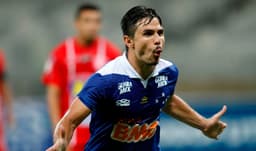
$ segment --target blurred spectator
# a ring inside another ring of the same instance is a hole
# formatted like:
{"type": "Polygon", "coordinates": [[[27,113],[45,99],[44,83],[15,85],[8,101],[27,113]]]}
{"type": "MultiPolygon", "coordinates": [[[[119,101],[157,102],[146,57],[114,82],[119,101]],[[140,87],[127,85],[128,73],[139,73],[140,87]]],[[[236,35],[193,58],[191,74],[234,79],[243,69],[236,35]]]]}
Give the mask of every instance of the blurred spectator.
{"type": "Polygon", "coordinates": [[[5,117],[4,119],[5,112],[3,111],[6,111],[7,115],[7,121],[9,126],[13,126],[14,124],[14,118],[12,110],[12,102],[11,95],[6,79],[6,75],[5,62],[4,55],[1,49],[0,50],[0,151],[6,151],[7,149],[6,145],[4,144],[6,143],[4,137],[4,123],[5,117]],[[3,109],[6,108],[6,110],[3,109]]]}
{"type": "MultiPolygon", "coordinates": [[[[119,49],[106,39],[99,36],[99,32],[101,28],[101,11],[99,7],[93,4],[86,3],[79,6],[76,12],[74,22],[76,30],[76,36],[67,39],[59,44],[51,53],[46,63],[43,75],[42,80],[47,90],[47,100],[53,130],[57,123],[65,113],[69,106],[73,97],[80,91],[83,85],[91,74],[95,72],[106,63],[111,60],[120,55],[119,49]]],[[[85,144],[89,137],[89,126],[90,116],[78,127],[70,144],[70,150],[78,151],[79,150],[83,150],[85,144]]]]}

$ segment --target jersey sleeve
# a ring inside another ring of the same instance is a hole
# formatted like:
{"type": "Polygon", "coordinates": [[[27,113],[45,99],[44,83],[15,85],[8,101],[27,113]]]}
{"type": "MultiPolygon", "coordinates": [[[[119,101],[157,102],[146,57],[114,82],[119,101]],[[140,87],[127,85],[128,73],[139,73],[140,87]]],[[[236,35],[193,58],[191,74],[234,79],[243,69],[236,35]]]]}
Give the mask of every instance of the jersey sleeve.
{"type": "Polygon", "coordinates": [[[108,60],[112,60],[121,55],[121,50],[116,46],[109,41],[107,41],[107,48],[106,46],[107,50],[107,57],[110,59],[108,60]]]}
{"type": "Polygon", "coordinates": [[[173,65],[169,67],[171,71],[170,74],[171,77],[174,77],[175,83],[176,84],[178,80],[179,72],[178,68],[174,63],[173,65]]]}
{"type": "Polygon", "coordinates": [[[97,107],[100,103],[103,100],[107,97],[105,92],[106,88],[105,87],[107,84],[102,80],[102,76],[100,74],[96,73],[90,78],[84,86],[82,90],[78,93],[78,97],[90,110],[95,111],[97,107]]]}
{"type": "Polygon", "coordinates": [[[44,69],[42,77],[42,83],[45,85],[55,85],[59,87],[60,89],[63,85],[64,80],[65,82],[65,66],[61,61],[57,54],[55,52],[57,51],[53,51],[49,56],[46,62],[45,61],[44,69]]]}
{"type": "Polygon", "coordinates": [[[173,92],[172,95],[174,94],[176,87],[178,79],[179,71],[176,65],[174,64],[168,68],[169,72],[168,70],[168,78],[169,76],[168,80],[169,78],[168,83],[169,83],[174,86],[173,92]]]}
{"type": "Polygon", "coordinates": [[[160,74],[166,75],[168,77],[167,84],[170,86],[171,90],[171,95],[173,95],[175,91],[176,86],[178,79],[179,72],[177,66],[173,63],[165,60],[161,60],[158,67],[161,69],[159,73],[160,74]]]}

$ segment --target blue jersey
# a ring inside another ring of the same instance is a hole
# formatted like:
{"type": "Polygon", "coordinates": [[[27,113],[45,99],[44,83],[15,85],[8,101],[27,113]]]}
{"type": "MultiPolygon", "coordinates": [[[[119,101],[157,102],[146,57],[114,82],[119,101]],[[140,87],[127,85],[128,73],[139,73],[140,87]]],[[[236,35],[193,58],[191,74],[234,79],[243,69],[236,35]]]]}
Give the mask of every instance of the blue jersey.
{"type": "Polygon", "coordinates": [[[162,59],[160,59],[154,70],[154,71],[148,79],[142,79],[129,63],[125,54],[107,64],[90,78],[82,90],[78,95],[79,98],[92,112],[90,127],[91,136],[85,148],[85,151],[154,151],[159,151],[160,130],[159,119],[161,109],[165,104],[169,97],[173,96],[178,75],[177,67],[172,63],[162,59]]]}

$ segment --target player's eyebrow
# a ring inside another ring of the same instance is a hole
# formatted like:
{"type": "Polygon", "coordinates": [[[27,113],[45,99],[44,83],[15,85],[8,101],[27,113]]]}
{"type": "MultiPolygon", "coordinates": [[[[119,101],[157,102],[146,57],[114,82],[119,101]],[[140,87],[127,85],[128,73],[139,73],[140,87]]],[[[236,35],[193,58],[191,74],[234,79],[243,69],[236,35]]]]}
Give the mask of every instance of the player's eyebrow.
{"type": "Polygon", "coordinates": [[[151,33],[152,31],[152,33],[156,30],[150,29],[145,29],[144,28],[143,33],[151,33]]]}
{"type": "Polygon", "coordinates": [[[156,33],[160,34],[164,33],[164,29],[162,28],[158,29],[145,29],[141,32],[144,34],[153,34],[154,32],[158,32],[156,33]]]}

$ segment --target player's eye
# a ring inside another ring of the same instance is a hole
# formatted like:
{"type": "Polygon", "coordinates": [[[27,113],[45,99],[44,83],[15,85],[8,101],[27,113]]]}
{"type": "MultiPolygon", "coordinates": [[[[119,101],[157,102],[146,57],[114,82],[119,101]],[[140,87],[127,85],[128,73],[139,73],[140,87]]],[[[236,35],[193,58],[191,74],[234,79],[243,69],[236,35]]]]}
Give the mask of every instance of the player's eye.
{"type": "Polygon", "coordinates": [[[144,36],[152,36],[154,33],[154,31],[150,30],[145,30],[143,33],[144,36]]]}
{"type": "Polygon", "coordinates": [[[164,30],[160,30],[157,32],[159,36],[163,36],[164,34],[164,30]]]}

